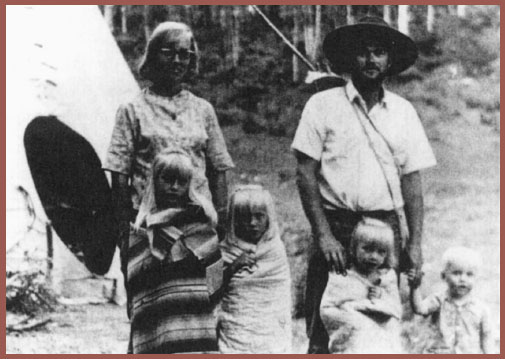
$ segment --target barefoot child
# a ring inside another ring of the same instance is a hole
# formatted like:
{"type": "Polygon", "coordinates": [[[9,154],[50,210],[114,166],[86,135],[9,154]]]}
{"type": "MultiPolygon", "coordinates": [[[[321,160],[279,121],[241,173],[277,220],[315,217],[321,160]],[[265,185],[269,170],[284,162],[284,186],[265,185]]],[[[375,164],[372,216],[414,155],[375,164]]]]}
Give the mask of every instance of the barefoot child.
{"type": "Polygon", "coordinates": [[[218,289],[222,276],[223,270],[215,228],[217,216],[212,204],[195,190],[194,169],[190,158],[184,151],[163,151],[154,159],[150,181],[143,198],[130,240],[128,254],[128,290],[132,303],[131,314],[131,340],[134,353],[171,353],[204,352],[217,350],[216,321],[211,295],[218,289]]]}
{"type": "Polygon", "coordinates": [[[223,259],[228,266],[229,280],[225,289],[218,317],[218,338],[220,353],[267,354],[291,354],[291,309],[290,276],[287,258],[284,246],[280,238],[273,202],[269,193],[260,186],[250,185],[238,188],[231,196],[228,209],[228,233],[221,247],[223,259]]]}
{"type": "Polygon", "coordinates": [[[432,315],[433,334],[424,349],[424,353],[449,354],[493,354],[492,339],[488,310],[485,304],[474,297],[472,291],[480,265],[480,261],[477,253],[469,248],[461,247],[454,247],[448,249],[443,256],[443,262],[444,268],[441,274],[442,279],[447,283],[447,290],[442,293],[436,293],[423,300],[419,290],[421,279],[412,269],[408,274],[411,291],[411,304],[415,313],[427,316],[432,315]]]}
{"type": "Polygon", "coordinates": [[[402,353],[399,322],[401,315],[401,306],[396,274],[394,270],[394,263],[393,246],[394,234],[389,225],[376,219],[364,218],[358,223],[351,237],[350,256],[351,267],[345,276],[330,272],[328,284],[323,295],[320,309],[321,317],[329,336],[329,352],[333,354],[339,353],[354,354],[371,354],[402,353]]]}

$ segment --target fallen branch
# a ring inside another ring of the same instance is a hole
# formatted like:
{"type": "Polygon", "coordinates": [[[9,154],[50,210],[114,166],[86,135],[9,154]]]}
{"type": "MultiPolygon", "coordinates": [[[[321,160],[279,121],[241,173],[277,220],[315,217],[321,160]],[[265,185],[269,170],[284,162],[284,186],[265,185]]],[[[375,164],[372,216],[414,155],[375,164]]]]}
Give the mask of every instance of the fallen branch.
{"type": "Polygon", "coordinates": [[[50,318],[26,318],[17,323],[8,325],[6,327],[6,333],[13,332],[22,332],[31,331],[45,326],[52,321],[50,318]]]}

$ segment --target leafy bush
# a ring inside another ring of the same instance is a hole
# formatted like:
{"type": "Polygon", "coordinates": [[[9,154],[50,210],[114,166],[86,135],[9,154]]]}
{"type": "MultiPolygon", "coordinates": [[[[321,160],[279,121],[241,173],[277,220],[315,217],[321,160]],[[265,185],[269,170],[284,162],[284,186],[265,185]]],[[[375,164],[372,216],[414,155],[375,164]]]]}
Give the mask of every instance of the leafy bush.
{"type": "Polygon", "coordinates": [[[471,76],[489,75],[492,70],[491,64],[500,56],[500,47],[499,24],[493,22],[499,7],[487,6],[472,7],[473,12],[464,18],[460,18],[449,16],[440,21],[440,27],[437,35],[440,42],[440,48],[442,49],[441,60],[446,63],[458,63],[462,65],[465,73],[471,76]]]}
{"type": "Polygon", "coordinates": [[[45,276],[43,272],[38,270],[32,270],[30,271],[19,271],[15,272],[11,271],[7,271],[6,276],[6,310],[15,313],[29,314],[29,315],[44,311],[52,311],[57,304],[56,297],[54,293],[47,284],[45,276]]]}

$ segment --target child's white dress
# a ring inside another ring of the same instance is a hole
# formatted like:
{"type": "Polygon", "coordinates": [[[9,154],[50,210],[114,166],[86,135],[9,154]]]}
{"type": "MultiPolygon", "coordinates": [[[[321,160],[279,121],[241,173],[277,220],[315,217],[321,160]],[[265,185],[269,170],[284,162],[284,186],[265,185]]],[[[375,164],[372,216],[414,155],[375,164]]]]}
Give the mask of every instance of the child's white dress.
{"type": "Polygon", "coordinates": [[[321,318],[327,330],[329,337],[329,353],[364,354],[389,354],[402,353],[400,320],[402,310],[399,293],[396,273],[390,269],[381,269],[380,284],[376,284],[382,289],[382,297],[372,300],[368,299],[369,288],[375,285],[352,269],[347,271],[347,276],[330,273],[328,283],[322,298],[320,310],[321,318]]]}
{"type": "Polygon", "coordinates": [[[426,354],[483,354],[483,338],[486,336],[492,336],[492,332],[490,324],[490,316],[487,305],[470,294],[465,301],[457,304],[445,290],[444,292],[432,294],[423,301],[426,308],[424,315],[431,315],[431,324],[429,330],[429,336],[420,351],[426,354]]]}
{"type": "Polygon", "coordinates": [[[290,275],[288,262],[284,246],[278,235],[271,238],[263,238],[256,246],[238,239],[235,244],[223,243],[222,254],[225,262],[231,263],[240,251],[254,250],[257,262],[251,273],[244,269],[240,270],[233,275],[225,291],[218,314],[218,345],[221,353],[264,354],[290,354],[292,345],[290,275]],[[230,256],[232,252],[236,254],[230,256]]]}

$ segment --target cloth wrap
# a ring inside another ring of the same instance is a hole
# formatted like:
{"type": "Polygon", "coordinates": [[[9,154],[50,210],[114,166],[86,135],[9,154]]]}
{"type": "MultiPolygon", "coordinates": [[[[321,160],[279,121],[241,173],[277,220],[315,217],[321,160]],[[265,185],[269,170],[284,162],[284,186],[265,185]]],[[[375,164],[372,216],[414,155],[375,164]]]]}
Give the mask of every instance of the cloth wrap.
{"type": "Polygon", "coordinates": [[[228,265],[241,254],[246,251],[255,251],[256,264],[251,268],[251,272],[243,268],[233,275],[225,291],[218,314],[219,346],[220,353],[277,354],[291,354],[292,337],[291,326],[291,300],[290,289],[291,283],[288,263],[285,249],[280,237],[277,235],[271,238],[263,239],[256,245],[245,242],[239,239],[233,243],[224,242],[221,247],[223,259],[228,265]]]}
{"type": "Polygon", "coordinates": [[[222,285],[223,263],[219,251],[217,236],[213,227],[206,219],[199,207],[193,206],[186,209],[171,209],[150,215],[146,219],[147,227],[131,231],[128,258],[128,286],[132,300],[131,334],[134,354],[151,353],[205,352],[217,350],[215,306],[210,296],[222,285]]]}
{"type": "Polygon", "coordinates": [[[400,335],[401,330],[399,320],[401,316],[401,304],[398,290],[396,273],[390,269],[381,269],[380,284],[376,284],[382,289],[380,298],[368,299],[369,288],[375,285],[352,269],[347,272],[347,276],[338,275],[334,273],[330,273],[328,284],[322,298],[320,310],[321,317],[329,336],[329,352],[333,354],[337,353],[354,354],[393,354],[403,353],[400,335]]]}

